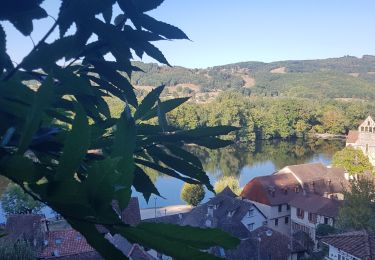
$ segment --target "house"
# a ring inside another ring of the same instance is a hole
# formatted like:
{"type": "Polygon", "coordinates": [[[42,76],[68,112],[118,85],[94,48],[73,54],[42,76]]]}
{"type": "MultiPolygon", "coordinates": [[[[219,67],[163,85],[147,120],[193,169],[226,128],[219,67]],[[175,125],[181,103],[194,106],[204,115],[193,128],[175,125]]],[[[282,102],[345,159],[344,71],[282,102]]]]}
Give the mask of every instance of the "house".
{"type": "Polygon", "coordinates": [[[363,153],[368,156],[370,162],[374,165],[375,165],[375,123],[371,116],[369,116],[359,125],[358,130],[350,130],[347,136],[346,141],[346,146],[350,146],[354,148],[362,150],[363,153]]]}
{"type": "MultiPolygon", "coordinates": [[[[303,247],[295,247],[291,250],[292,247],[287,248],[290,241],[288,237],[276,231],[271,231],[265,227],[267,218],[265,214],[254,204],[237,196],[228,187],[207,202],[195,208],[188,213],[165,216],[157,218],[144,220],[150,222],[160,222],[204,228],[218,228],[240,239],[240,245],[235,249],[228,250],[218,247],[214,247],[210,249],[210,253],[228,259],[258,259],[258,253],[273,257],[260,259],[287,259],[291,255],[291,251],[302,252],[304,251],[303,247]],[[259,249],[259,238],[268,233],[274,235],[263,239],[264,243],[259,249]],[[278,257],[282,254],[282,258],[278,257]]],[[[165,256],[158,256],[163,259],[170,259],[165,256]]]]}
{"type": "Polygon", "coordinates": [[[314,194],[300,194],[293,199],[293,200],[289,202],[291,209],[291,229],[292,235],[298,231],[302,231],[309,235],[309,236],[314,243],[314,249],[317,249],[318,239],[317,241],[316,232],[319,224],[323,224],[328,225],[334,227],[337,218],[339,213],[339,209],[342,204],[342,201],[327,198],[314,194]]]}
{"type": "Polygon", "coordinates": [[[368,231],[353,231],[355,232],[350,232],[339,234],[326,236],[321,239],[322,243],[326,244],[329,248],[328,256],[325,258],[331,260],[370,260],[375,259],[375,235],[367,232],[368,231]]]}
{"type": "MultiPolygon", "coordinates": [[[[69,259],[74,260],[103,259],[87,242],[85,238],[80,233],[69,227],[64,229],[50,230],[43,215],[26,214],[24,215],[10,215],[7,219],[5,230],[6,234],[10,234],[9,238],[18,239],[25,239],[31,242],[34,247],[39,259],[54,259],[62,260],[69,259]]],[[[155,259],[150,255],[139,245],[129,243],[126,239],[119,236],[112,237],[104,227],[98,225],[97,228],[99,232],[106,234],[105,237],[118,248],[130,259],[155,259]]],[[[128,206],[122,211],[120,215],[123,222],[129,225],[134,226],[140,223],[141,219],[138,198],[135,197],[130,199],[128,206]]],[[[114,208],[116,211],[116,204],[114,208]]]]}
{"type": "Polygon", "coordinates": [[[287,166],[272,175],[256,177],[246,184],[240,196],[252,203],[266,215],[267,219],[267,226],[286,235],[290,235],[291,228],[290,223],[291,210],[290,203],[294,198],[302,194],[315,194],[322,197],[343,199],[342,192],[343,188],[348,184],[348,176],[343,168],[333,168],[327,167],[319,163],[304,164],[287,166]]]}

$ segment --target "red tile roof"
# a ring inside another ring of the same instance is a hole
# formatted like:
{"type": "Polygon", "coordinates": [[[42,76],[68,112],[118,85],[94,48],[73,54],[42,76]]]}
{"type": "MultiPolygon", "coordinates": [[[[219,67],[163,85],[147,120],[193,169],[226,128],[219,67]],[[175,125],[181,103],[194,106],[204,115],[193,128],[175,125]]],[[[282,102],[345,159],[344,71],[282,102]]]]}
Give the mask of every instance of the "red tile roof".
{"type": "Polygon", "coordinates": [[[87,242],[85,238],[78,232],[73,229],[69,229],[67,230],[51,231],[47,233],[47,244],[42,250],[39,257],[42,258],[47,258],[53,256],[62,256],[73,255],[82,253],[93,252],[94,250],[87,242]]]}
{"type": "Polygon", "coordinates": [[[358,140],[359,132],[355,130],[350,130],[348,133],[348,134],[346,138],[346,143],[354,143],[358,140]]]}
{"type": "Polygon", "coordinates": [[[339,234],[327,236],[323,237],[321,241],[326,244],[333,246],[343,251],[361,259],[375,259],[375,235],[371,234],[366,231],[353,231],[355,232],[350,232],[339,234]]]}

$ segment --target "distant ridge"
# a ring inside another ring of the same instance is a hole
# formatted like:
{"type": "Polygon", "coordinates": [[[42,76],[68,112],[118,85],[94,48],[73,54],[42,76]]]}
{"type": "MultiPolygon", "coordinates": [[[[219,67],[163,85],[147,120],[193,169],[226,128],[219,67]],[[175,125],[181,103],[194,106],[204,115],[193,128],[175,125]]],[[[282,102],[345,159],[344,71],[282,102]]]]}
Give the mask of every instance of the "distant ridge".
{"type": "Polygon", "coordinates": [[[133,84],[137,86],[156,86],[162,84],[169,86],[171,91],[177,93],[183,91],[187,94],[215,93],[219,91],[232,90],[241,92],[245,95],[258,96],[278,96],[312,98],[336,98],[348,100],[353,99],[362,99],[371,100],[375,99],[375,56],[365,55],[361,58],[347,56],[335,58],[308,60],[291,60],[266,63],[254,61],[236,63],[211,67],[204,69],[190,69],[178,66],[172,68],[151,63],[134,62],[134,65],[139,67],[145,72],[135,72],[131,79],[133,84]]]}

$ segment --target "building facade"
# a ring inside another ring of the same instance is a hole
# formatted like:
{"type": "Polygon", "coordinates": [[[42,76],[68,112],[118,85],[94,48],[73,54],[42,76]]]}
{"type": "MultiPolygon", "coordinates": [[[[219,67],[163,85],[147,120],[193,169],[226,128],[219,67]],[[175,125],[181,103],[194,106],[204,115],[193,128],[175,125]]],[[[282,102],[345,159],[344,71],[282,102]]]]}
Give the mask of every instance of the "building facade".
{"type": "Polygon", "coordinates": [[[357,130],[350,130],[347,136],[346,141],[346,146],[350,146],[354,148],[362,150],[363,153],[367,156],[372,164],[375,165],[375,123],[371,116],[368,116],[359,126],[357,130]]]}

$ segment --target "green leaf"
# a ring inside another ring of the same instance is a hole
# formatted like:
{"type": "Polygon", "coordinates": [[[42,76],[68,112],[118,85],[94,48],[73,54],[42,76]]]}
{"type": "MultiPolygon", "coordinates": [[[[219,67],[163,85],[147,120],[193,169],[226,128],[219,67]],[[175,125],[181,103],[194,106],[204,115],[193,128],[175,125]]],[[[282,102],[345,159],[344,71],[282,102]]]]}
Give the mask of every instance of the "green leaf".
{"type": "Polygon", "coordinates": [[[38,181],[42,177],[40,173],[35,169],[34,164],[31,160],[25,157],[18,155],[7,157],[3,158],[0,162],[0,172],[4,175],[9,177],[13,180],[17,180],[19,182],[25,182],[32,183],[38,181]]]}
{"type": "Polygon", "coordinates": [[[139,17],[139,19],[141,23],[144,28],[157,34],[165,37],[168,39],[189,39],[188,37],[183,31],[176,27],[166,23],[157,20],[145,14],[144,14],[139,17]]]}
{"type": "Polygon", "coordinates": [[[171,66],[166,59],[161,51],[156,47],[150,43],[148,42],[146,42],[142,44],[142,47],[146,54],[151,57],[155,59],[157,61],[163,64],[165,64],[169,66],[171,66]]]}
{"type": "Polygon", "coordinates": [[[4,30],[2,26],[0,24],[0,76],[2,75],[4,67],[5,67],[6,49],[6,35],[4,30]]]}
{"type": "Polygon", "coordinates": [[[215,259],[222,259],[210,254],[203,252],[198,249],[177,240],[169,239],[144,229],[139,228],[119,226],[115,226],[113,229],[113,232],[117,232],[123,236],[128,240],[133,243],[139,243],[143,245],[148,248],[151,248],[166,255],[170,255],[177,259],[200,259],[204,260],[215,259]]]}
{"type": "Polygon", "coordinates": [[[139,167],[136,167],[134,174],[133,186],[138,192],[142,193],[145,198],[145,199],[148,203],[151,194],[154,194],[160,196],[160,194],[148,175],[139,167]]]}
{"type": "Polygon", "coordinates": [[[230,235],[219,229],[204,229],[188,226],[183,226],[175,225],[164,223],[153,223],[143,222],[136,227],[162,237],[176,241],[182,242],[187,245],[189,245],[203,249],[207,249],[214,246],[220,246],[226,249],[232,249],[239,245],[240,240],[230,235]]]}
{"type": "Polygon", "coordinates": [[[42,1],[38,0],[31,0],[27,1],[22,1],[22,4],[18,1],[3,3],[0,12],[0,20],[9,20],[20,32],[26,36],[29,36],[33,30],[33,25],[32,20],[36,19],[40,19],[44,18],[48,16],[47,12],[39,6],[42,1]]]}
{"type": "Polygon", "coordinates": [[[165,145],[172,154],[190,163],[196,167],[200,169],[203,169],[202,163],[201,162],[196,156],[189,152],[185,150],[184,149],[172,144],[167,144],[165,145]]]}
{"type": "Polygon", "coordinates": [[[110,6],[102,12],[103,17],[106,23],[111,23],[113,9],[112,6],[110,6]]]}
{"type": "Polygon", "coordinates": [[[68,179],[73,177],[76,172],[81,164],[82,161],[86,154],[90,144],[90,129],[87,117],[81,105],[77,103],[76,106],[76,113],[75,117],[73,121],[72,129],[69,134],[65,141],[63,150],[59,162],[59,166],[56,172],[56,180],[68,179]]]}
{"type": "Polygon", "coordinates": [[[53,87],[53,80],[49,77],[39,88],[35,95],[34,101],[31,108],[25,124],[23,129],[21,138],[17,153],[22,155],[26,151],[35,133],[38,129],[44,115],[45,110],[50,106],[53,100],[53,96],[54,92],[53,87]]]}
{"type": "Polygon", "coordinates": [[[147,113],[155,105],[159,99],[160,95],[164,89],[166,85],[162,85],[156,88],[155,88],[149,93],[146,96],[142,101],[138,107],[134,115],[134,119],[137,120],[142,119],[147,113]]]}
{"type": "Polygon", "coordinates": [[[188,183],[193,184],[201,184],[199,181],[189,178],[183,176],[178,173],[174,170],[167,168],[164,167],[152,162],[137,158],[136,160],[135,158],[135,163],[139,164],[167,175],[181,180],[188,183]]]}
{"type": "Polygon", "coordinates": [[[119,157],[132,155],[134,153],[136,136],[136,131],[134,119],[126,113],[126,107],[123,113],[122,113],[120,118],[116,126],[116,130],[114,136],[114,143],[112,151],[112,157],[119,157]]]}
{"type": "MultiPolygon", "coordinates": [[[[184,98],[179,98],[171,99],[161,102],[160,105],[165,113],[167,113],[171,111],[184,103],[190,99],[190,97],[182,97],[184,98]]],[[[157,107],[155,107],[148,111],[147,113],[143,118],[144,122],[145,121],[149,120],[155,117],[157,117],[157,107]]]]}
{"type": "Polygon", "coordinates": [[[213,191],[213,188],[208,177],[204,171],[190,164],[183,160],[176,157],[171,156],[166,153],[161,149],[156,147],[152,147],[147,149],[147,152],[154,158],[156,158],[162,162],[169,167],[184,175],[188,176],[194,179],[201,181],[201,183],[205,184],[208,189],[212,191],[213,191]]]}
{"type": "MultiPolygon", "coordinates": [[[[136,108],[138,105],[137,101],[133,86],[131,85],[127,79],[117,72],[115,68],[113,67],[111,63],[103,61],[92,61],[92,62],[95,67],[95,71],[100,75],[104,77],[115,86],[119,89],[122,90],[126,98],[127,102],[136,108]]],[[[120,97],[118,98],[122,99],[124,98],[120,97]]]]}
{"type": "Polygon", "coordinates": [[[134,5],[142,12],[147,12],[152,10],[156,8],[164,2],[164,0],[135,0],[137,1],[133,1],[134,5]]]}

